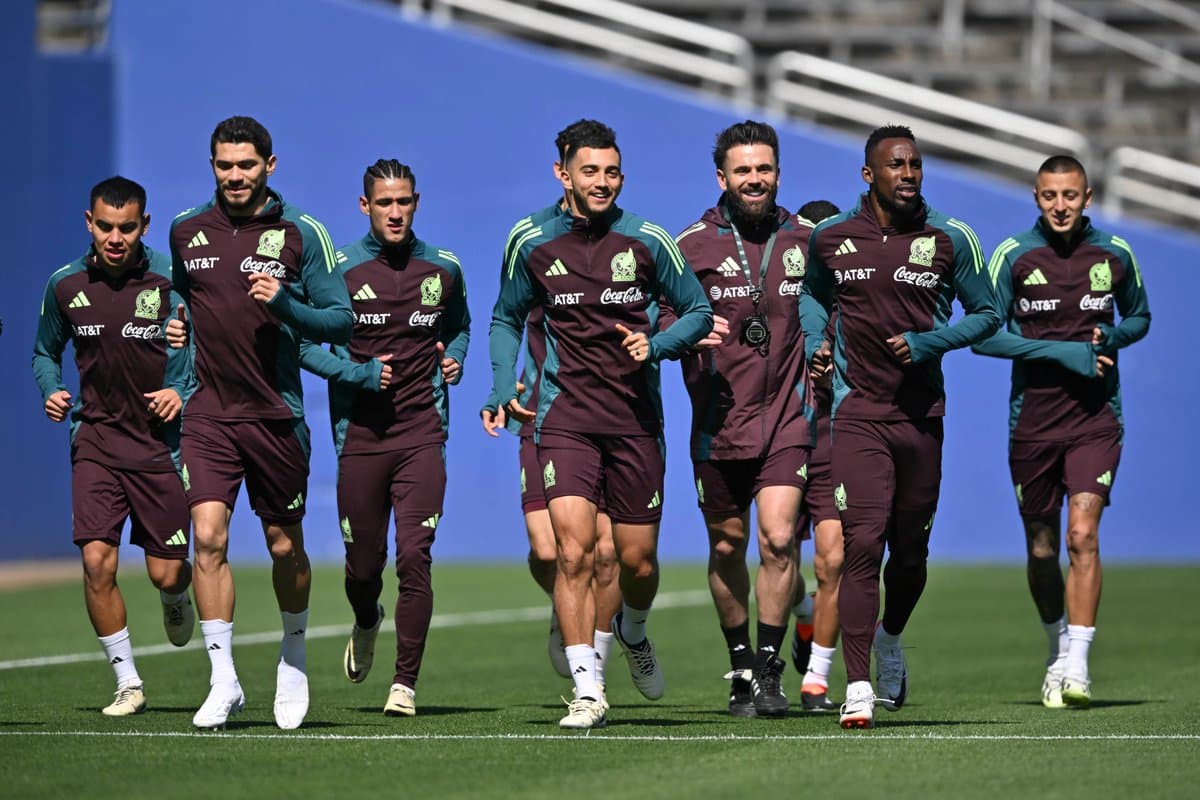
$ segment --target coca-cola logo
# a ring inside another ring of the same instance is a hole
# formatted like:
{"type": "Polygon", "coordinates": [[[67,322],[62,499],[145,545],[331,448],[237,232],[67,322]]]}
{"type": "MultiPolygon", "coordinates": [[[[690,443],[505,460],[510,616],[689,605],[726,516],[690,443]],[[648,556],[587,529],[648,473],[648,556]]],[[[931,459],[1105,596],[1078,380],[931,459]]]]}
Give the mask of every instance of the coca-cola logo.
{"type": "Polygon", "coordinates": [[[163,338],[163,333],[159,324],[152,324],[141,326],[137,326],[131,323],[126,323],[122,329],[122,336],[125,338],[151,340],[163,338]]]}
{"type": "Polygon", "coordinates": [[[240,271],[243,273],[252,273],[256,272],[266,274],[279,279],[285,278],[287,274],[287,270],[286,266],[276,260],[264,261],[255,260],[251,257],[246,257],[240,265],[240,271]]]}
{"type": "Polygon", "coordinates": [[[422,313],[419,311],[414,311],[409,319],[410,326],[421,327],[431,327],[435,326],[442,311],[435,311],[427,313],[422,313]]]}
{"type": "Polygon", "coordinates": [[[780,284],[778,292],[780,296],[798,296],[801,294],[802,286],[802,282],[798,281],[793,282],[783,282],[780,284]]]}
{"type": "Polygon", "coordinates": [[[600,299],[602,304],[625,304],[643,301],[645,297],[640,287],[631,287],[623,290],[614,290],[610,288],[605,289],[602,294],[600,299]]]}
{"type": "Polygon", "coordinates": [[[1095,297],[1089,294],[1085,294],[1080,301],[1079,307],[1081,310],[1102,311],[1108,311],[1112,306],[1113,297],[1111,293],[1095,297]]]}
{"type": "Polygon", "coordinates": [[[894,273],[893,277],[895,281],[907,283],[922,288],[936,288],[939,284],[939,276],[934,272],[929,271],[923,272],[912,272],[901,265],[894,273]]]}

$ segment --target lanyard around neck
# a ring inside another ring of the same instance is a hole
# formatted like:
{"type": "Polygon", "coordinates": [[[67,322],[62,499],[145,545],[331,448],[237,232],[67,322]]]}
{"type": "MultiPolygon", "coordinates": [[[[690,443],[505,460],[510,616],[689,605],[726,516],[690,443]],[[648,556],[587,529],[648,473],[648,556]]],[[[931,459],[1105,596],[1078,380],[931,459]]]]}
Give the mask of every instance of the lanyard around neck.
{"type": "Polygon", "coordinates": [[[722,208],[725,218],[729,221],[743,272],[750,287],[756,304],[763,291],[762,287],[764,282],[779,227],[772,231],[765,245],[758,273],[758,280],[757,285],[751,276],[751,272],[749,262],[740,233],[736,224],[732,219],[727,208],[722,208]]]}

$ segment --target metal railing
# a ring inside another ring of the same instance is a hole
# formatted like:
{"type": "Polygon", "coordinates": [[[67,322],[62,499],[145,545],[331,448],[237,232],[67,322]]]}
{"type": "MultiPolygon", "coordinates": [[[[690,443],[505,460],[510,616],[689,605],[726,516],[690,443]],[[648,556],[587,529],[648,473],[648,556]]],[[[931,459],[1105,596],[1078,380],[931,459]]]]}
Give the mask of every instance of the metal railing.
{"type": "Polygon", "coordinates": [[[1102,205],[1105,210],[1114,214],[1124,213],[1127,202],[1133,202],[1200,221],[1200,166],[1172,159],[1132,147],[1117,147],[1109,154],[1106,173],[1106,191],[1102,205]],[[1154,179],[1153,183],[1130,175],[1149,176],[1154,179]]]}

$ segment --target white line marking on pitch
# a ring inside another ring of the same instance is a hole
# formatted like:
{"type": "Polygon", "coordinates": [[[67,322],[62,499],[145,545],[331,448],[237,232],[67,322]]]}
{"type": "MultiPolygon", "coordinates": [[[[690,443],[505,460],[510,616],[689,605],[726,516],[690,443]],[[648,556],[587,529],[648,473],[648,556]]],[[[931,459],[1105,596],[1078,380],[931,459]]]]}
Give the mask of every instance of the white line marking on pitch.
{"type": "Polygon", "coordinates": [[[382,735],[296,734],[262,734],[231,732],[42,731],[22,731],[2,730],[0,737],[7,736],[167,738],[214,738],[239,740],[334,741],[588,741],[686,742],[771,741],[817,741],[832,740],[849,741],[894,740],[917,741],[925,740],[938,741],[1185,741],[1200,740],[1200,734],[1175,734],[1147,735],[1125,734],[1093,735],[1018,735],[874,734],[858,735],[841,733],[821,735],[704,735],[690,736],[668,735],[622,735],[600,734],[593,736],[573,734],[406,734],[382,735]]]}
{"type": "MultiPolygon", "coordinates": [[[[474,612],[435,614],[431,621],[431,628],[449,628],[476,625],[487,625],[547,620],[549,607],[544,606],[474,612]]],[[[0,661],[0,671],[27,668],[31,668],[105,660],[105,654],[98,648],[95,652],[79,653],[4,661],[0,661]]],[[[654,609],[694,607],[711,604],[711,596],[706,590],[665,593],[656,597],[654,609]]],[[[133,648],[134,657],[203,650],[202,638],[198,637],[182,648],[167,644],[150,645],[133,648]]],[[[277,631],[235,635],[234,644],[243,646],[278,643],[281,634],[277,631]]],[[[310,627],[305,635],[308,640],[348,636],[351,627],[344,625],[310,627]]]]}

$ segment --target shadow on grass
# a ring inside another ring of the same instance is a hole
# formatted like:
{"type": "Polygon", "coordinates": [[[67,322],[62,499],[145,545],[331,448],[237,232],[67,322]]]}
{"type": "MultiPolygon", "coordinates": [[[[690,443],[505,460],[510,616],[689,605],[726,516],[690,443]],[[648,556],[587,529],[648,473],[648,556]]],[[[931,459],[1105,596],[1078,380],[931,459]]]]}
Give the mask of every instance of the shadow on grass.
{"type": "MultiPolygon", "coordinates": [[[[422,706],[417,707],[416,717],[437,716],[443,716],[476,713],[495,713],[502,709],[494,707],[465,707],[443,706],[422,706]]],[[[346,711],[355,711],[376,716],[381,720],[388,719],[403,719],[403,717],[386,717],[379,706],[361,706],[357,708],[347,708],[346,711]]]]}
{"type": "MultiPolygon", "coordinates": [[[[1092,700],[1089,706],[1084,708],[1046,709],[1049,712],[1073,712],[1112,707],[1134,707],[1148,704],[1165,702],[1161,700],[1134,699],[1129,700],[1111,699],[1107,700],[1092,700]]],[[[1009,703],[1012,705],[1026,707],[1041,707],[1042,703],[1038,701],[1024,701],[1009,703]]]]}

